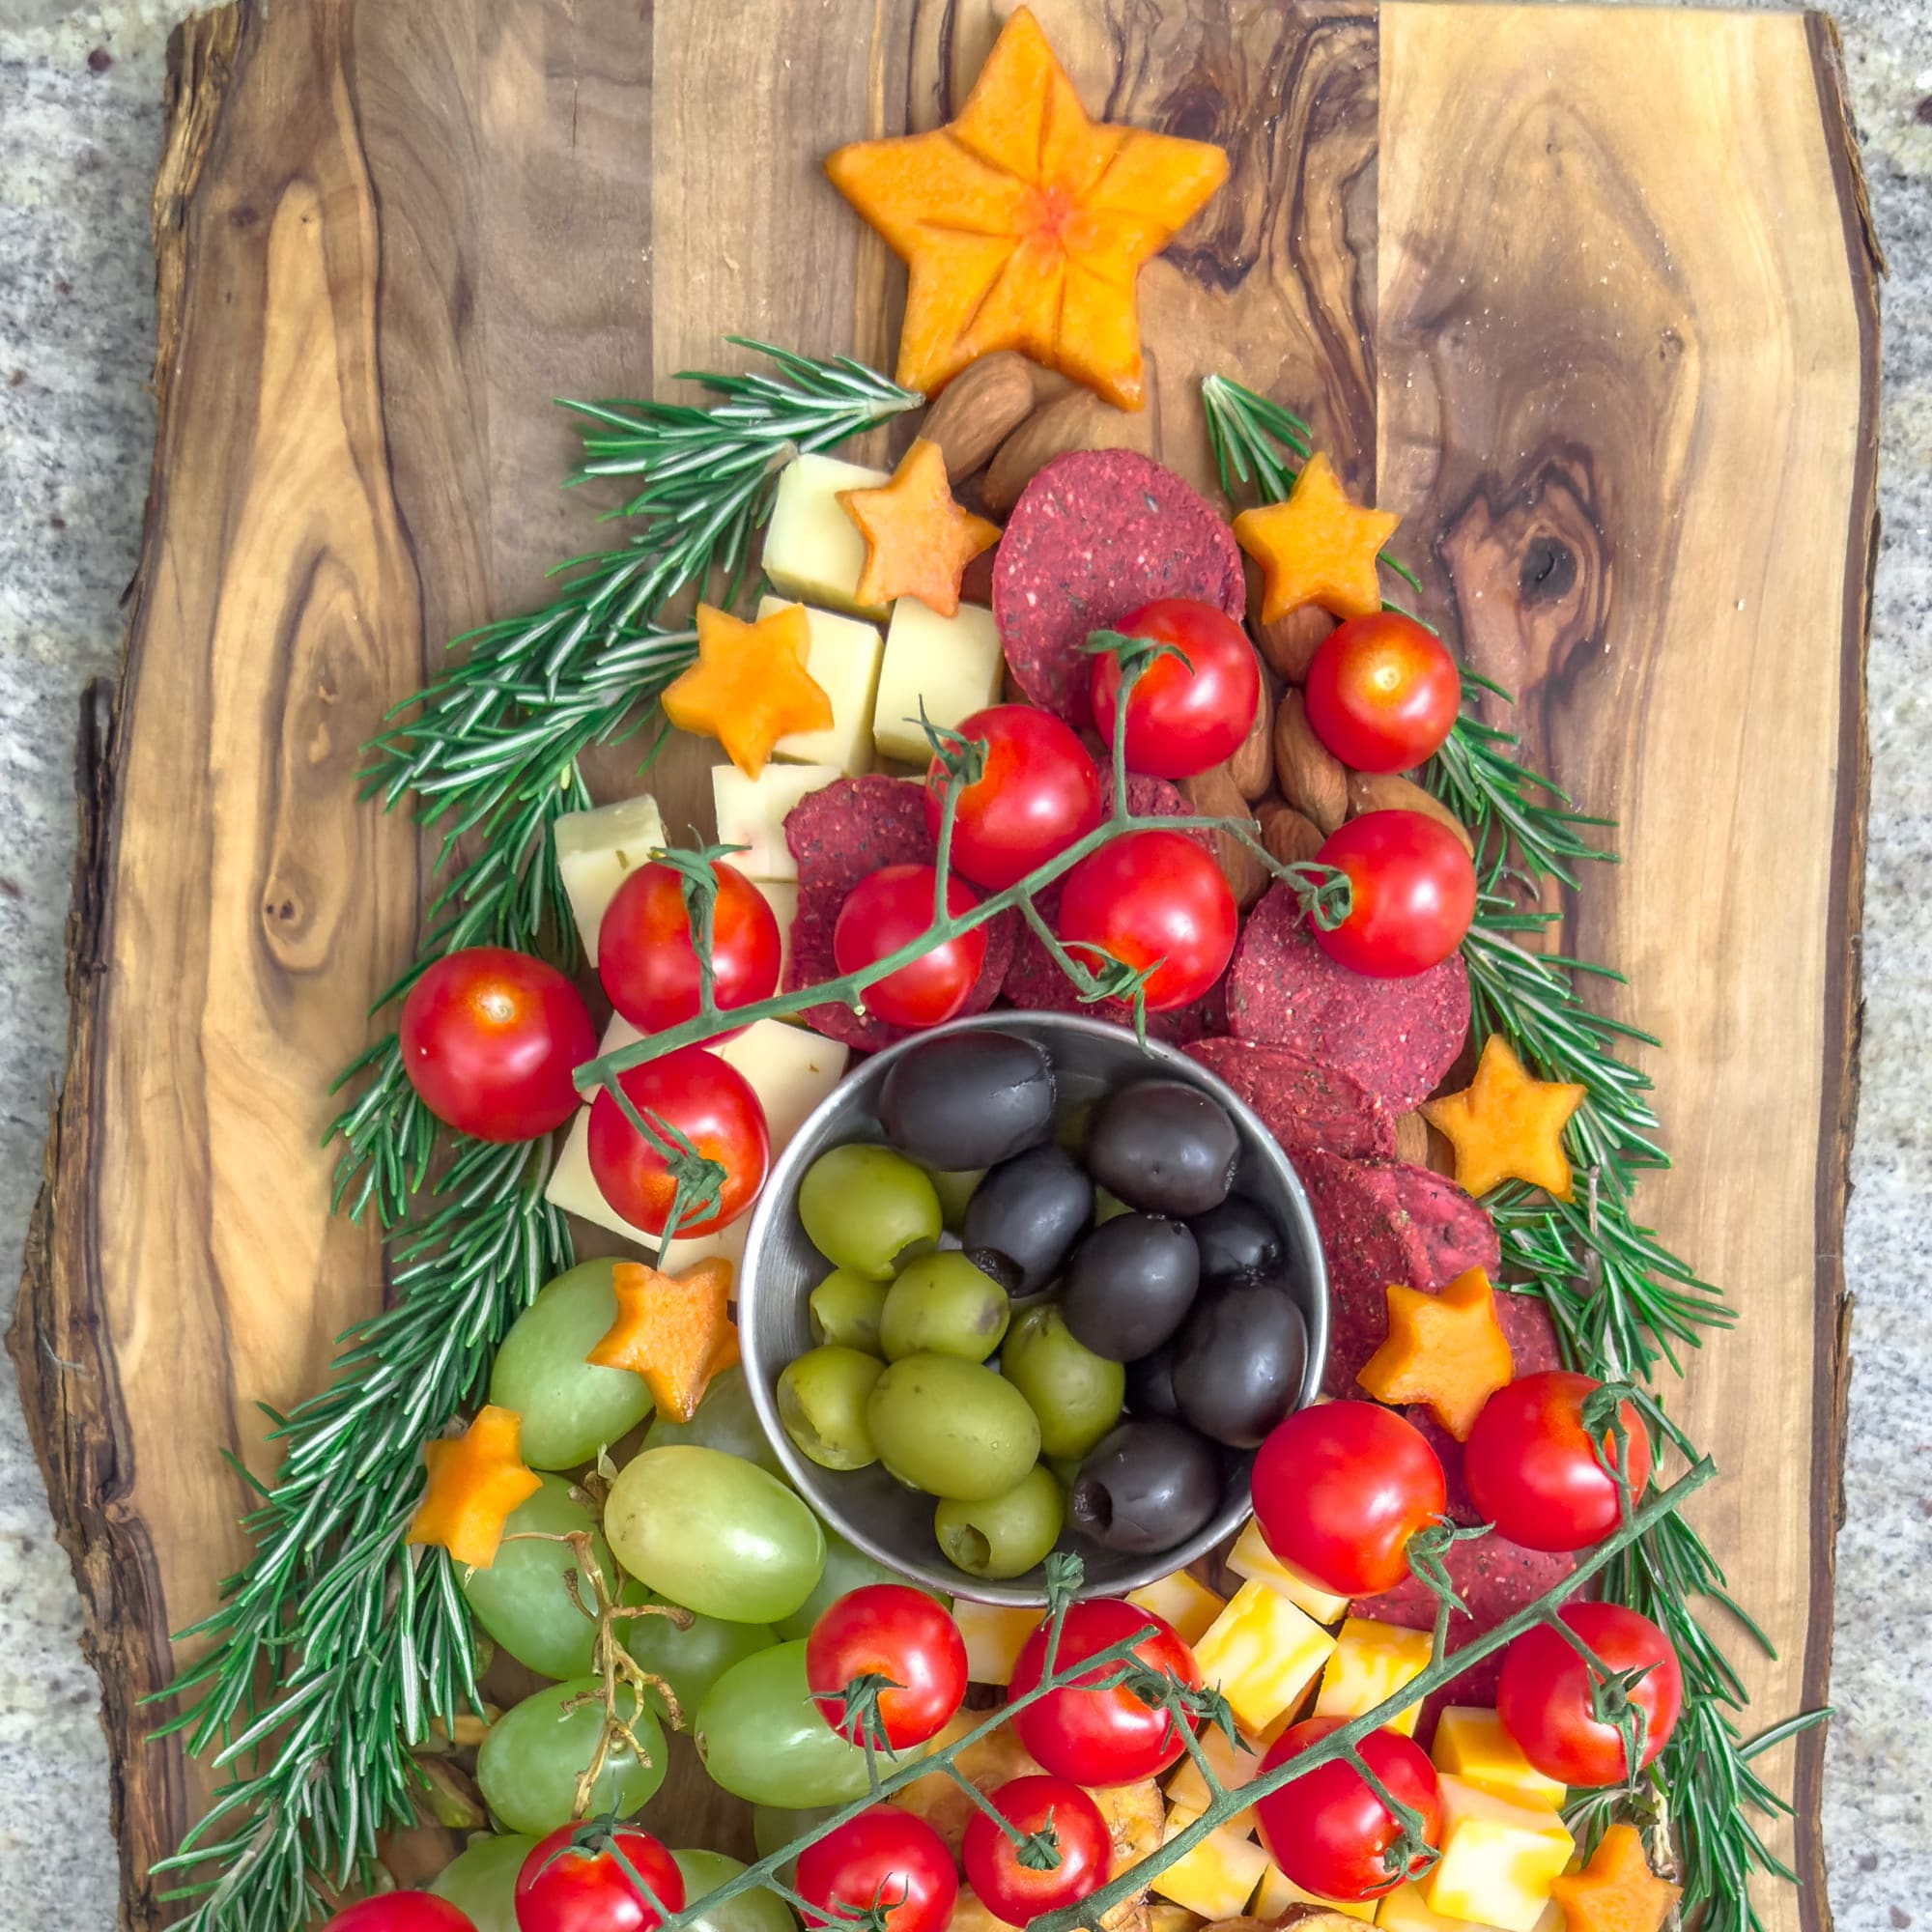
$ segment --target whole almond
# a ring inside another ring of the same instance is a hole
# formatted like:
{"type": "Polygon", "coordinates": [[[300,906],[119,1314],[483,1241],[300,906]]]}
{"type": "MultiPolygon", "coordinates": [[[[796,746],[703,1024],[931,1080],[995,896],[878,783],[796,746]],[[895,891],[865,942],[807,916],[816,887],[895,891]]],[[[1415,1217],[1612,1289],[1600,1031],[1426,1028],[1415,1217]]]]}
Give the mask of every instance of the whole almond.
{"type": "MultiPolygon", "coordinates": [[[[1271,881],[1266,867],[1253,849],[1228,833],[1216,830],[1208,834],[1216,863],[1222,871],[1238,907],[1243,911],[1256,903],[1271,881]]],[[[1203,816],[1251,821],[1250,808],[1225,763],[1179,782],[1192,811],[1203,816]]]]}
{"type": "Polygon", "coordinates": [[[1278,802],[1266,802],[1256,808],[1263,842],[1273,859],[1280,865],[1303,864],[1314,860],[1324,840],[1324,835],[1315,823],[1299,810],[1278,802]]]}
{"type": "Polygon", "coordinates": [[[1294,688],[1285,692],[1275,715],[1272,732],[1272,753],[1279,787],[1287,802],[1307,815],[1324,834],[1334,832],[1347,816],[1349,802],[1348,772],[1317,736],[1308,722],[1302,693],[1294,688]]]}
{"type": "Polygon", "coordinates": [[[1084,388],[1076,388],[1031,414],[1000,446],[980,482],[981,502],[990,516],[1005,517],[1037,472],[1054,458],[1073,450],[1133,448],[1148,453],[1152,434],[1148,412],[1128,412],[1113,408],[1084,388]]]}
{"type": "Polygon", "coordinates": [[[1270,622],[1257,622],[1255,628],[1262,654],[1273,670],[1286,681],[1298,685],[1305,681],[1310,663],[1321,643],[1337,626],[1337,620],[1318,606],[1308,605],[1290,611],[1270,622]]]}
{"type": "Polygon", "coordinates": [[[1449,808],[1425,788],[1399,775],[1350,773],[1347,783],[1350,817],[1379,810],[1400,810],[1417,812],[1434,818],[1450,830],[1473,858],[1473,841],[1468,830],[1449,808]]]}
{"type": "Polygon", "coordinates": [[[1228,760],[1230,773],[1244,800],[1255,801],[1264,796],[1273,784],[1271,739],[1273,706],[1266,677],[1264,673],[1260,679],[1255,715],[1246,737],[1228,760]]]}
{"type": "Polygon", "coordinates": [[[952,380],[926,412],[920,435],[941,446],[949,479],[955,483],[980,469],[1004,441],[1035,410],[1035,387],[1031,364],[1014,351],[1001,351],[980,357],[952,380]]]}

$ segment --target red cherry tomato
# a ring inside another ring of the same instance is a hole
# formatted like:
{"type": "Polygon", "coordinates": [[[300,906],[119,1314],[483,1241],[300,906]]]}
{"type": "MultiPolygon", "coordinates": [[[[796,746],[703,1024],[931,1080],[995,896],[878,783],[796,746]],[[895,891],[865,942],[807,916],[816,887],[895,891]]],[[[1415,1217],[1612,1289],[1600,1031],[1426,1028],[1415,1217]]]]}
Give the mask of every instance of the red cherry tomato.
{"type": "Polygon", "coordinates": [[[1321,641],[1309,667],[1304,689],[1308,724],[1326,748],[1344,764],[1364,773],[1396,773],[1422,763],[1437,751],[1450,732],[1461,707],[1461,677],[1453,659],[1439,639],[1411,617],[1387,611],[1344,622],[1321,641]]]}
{"type": "Polygon", "coordinates": [[[1225,879],[1209,855],[1190,836],[1167,830],[1123,832],[1079,862],[1065,876],[1056,926],[1058,935],[1083,965],[1097,963],[1082,947],[1093,947],[1137,970],[1158,961],[1146,985],[1147,1009],[1160,1010],[1185,1005],[1205,994],[1226,970],[1238,929],[1237,910],[1225,879]]]}
{"type": "Polygon", "coordinates": [[[809,1846],[798,1858],[795,1889],[815,1909],[805,1912],[808,1926],[827,1925],[869,1910],[875,1901],[883,1905],[886,1932],[945,1932],[958,1892],[952,1857],[936,1831],[920,1817],[890,1804],[878,1804],[809,1846]]]}
{"type": "Polygon", "coordinates": [[[1037,1835],[1051,1830],[1060,1863],[1050,1870],[1036,1870],[1020,1862],[1015,1845],[992,1819],[977,1808],[970,1814],[963,1840],[962,1861],[968,1886],[996,1918],[1022,1927],[1037,1914],[1069,1906],[1092,1894],[1108,1877],[1112,1847],[1107,1822],[1090,1795],[1077,1784],[1053,1776],[1028,1776],[1009,1781],[990,1793],[990,1802],[1000,1814],[1023,1832],[1037,1835]]]}
{"type": "MultiPolygon", "coordinates": [[[[1583,1403],[1601,1384],[1586,1375],[1554,1369],[1519,1378],[1489,1398],[1464,1444],[1464,1472],[1474,1505],[1503,1537],[1533,1550],[1559,1552],[1580,1550],[1610,1533],[1621,1520],[1618,1485],[1598,1460],[1582,1422],[1583,1403]]],[[[1626,1458],[1633,1497],[1640,1498],[1652,1465],[1650,1440],[1634,1406],[1625,1401],[1618,1411],[1627,1435],[1626,1458]]],[[[1603,1452],[1614,1462],[1617,1452],[1613,1436],[1603,1437],[1603,1452]]]]}
{"type": "Polygon", "coordinates": [[[1315,927],[1317,943],[1339,964],[1369,977],[1406,977],[1427,970],[1455,951],[1468,928],[1476,906],[1476,878],[1472,861],[1458,838],[1436,819],[1413,810],[1392,810],[1368,812],[1342,825],[1319,849],[1315,863],[1342,869],[1350,879],[1351,910],[1332,931],[1315,927]]]}
{"type": "MultiPolygon", "coordinates": [[[[838,912],[832,936],[835,961],[840,975],[857,972],[928,932],[932,924],[937,872],[931,866],[901,864],[885,867],[862,880],[847,895],[838,912]]],[[[988,939],[982,924],[951,939],[867,986],[862,996],[867,1010],[876,1019],[913,1029],[935,1026],[956,1015],[970,995],[983,966],[988,939]]],[[[956,876],[948,879],[948,915],[957,918],[980,902],[972,889],[956,876]]]]}
{"type": "MultiPolygon", "coordinates": [[[[1255,1808],[1262,1841],[1281,1870],[1298,1887],[1322,1898],[1352,1901],[1379,1896],[1426,1865],[1419,1857],[1405,1872],[1390,1872],[1383,1856],[1401,1834],[1399,1823],[1352,1764],[1339,1758],[1320,1766],[1257,1801],[1255,1808]]],[[[1429,1758],[1412,1740],[1384,1726],[1369,1733],[1359,1747],[1361,1756],[1393,1798],[1421,1816],[1425,1840],[1439,1845],[1442,1822],[1439,1785],[1429,1758]]],[[[1259,1775],[1264,1775],[1338,1729],[1347,1719],[1316,1717],[1292,1726],[1267,1749],[1259,1775]]]]}
{"type": "MultiPolygon", "coordinates": [[[[1072,728],[1052,713],[1024,704],[1002,704],[974,713],[957,727],[962,736],[984,744],[984,768],[978,781],[962,788],[954,811],[952,863],[960,875],[992,892],[1006,889],[1093,830],[1102,818],[1102,781],[1094,761],[1072,728]]],[[[946,783],[945,769],[935,757],[927,776],[924,806],[927,827],[937,836],[946,783]]]]}
{"type": "Polygon", "coordinates": [[[835,1600],[816,1619],[806,1643],[806,1679],[828,1724],[854,1744],[864,1742],[859,1724],[846,1724],[843,1690],[862,1675],[877,1674],[900,1688],[880,1690],[877,1701],[886,1745],[895,1750],[930,1740],[959,1708],[967,1686],[967,1659],[962,1635],[951,1616],[935,1599],[906,1584],[885,1583],[862,1586],[835,1600]]]}
{"type": "Polygon", "coordinates": [[[670,1854],[655,1836],[630,1828],[597,1835],[581,1850],[569,1849],[583,1827],[565,1825],[539,1841],[524,1861],[515,1888],[515,1912],[519,1932],[648,1932],[685,1905],[685,1889],[681,1873],[670,1854]],[[649,1897],[639,1889],[612,1851],[613,1846],[648,1889],[649,1897]],[[649,1902],[654,1897],[663,1914],[649,1902]]]}
{"type": "MultiPolygon", "coordinates": [[[[614,1009],[642,1033],[661,1032],[694,1018],[699,1006],[699,973],[679,874],[672,867],[654,861],[627,875],[605,914],[598,932],[598,974],[614,1009]]],[[[779,983],[781,940],[773,907],[748,877],[726,863],[712,864],[718,891],[711,910],[715,1005],[724,1010],[770,998],[779,983]]],[[[715,1037],[727,1037],[738,1029],[721,1029],[715,1037]]]]}
{"type": "MultiPolygon", "coordinates": [[[[1022,1745],[1046,1771],[1085,1787],[1139,1783],[1173,1765],[1185,1747],[1183,1736],[1164,1710],[1145,1704],[1122,1685],[1097,1690],[1083,1687],[1109,1672],[1105,1664],[1050,1692],[1016,1715],[1013,1720],[1022,1745]]],[[[1121,1599],[1092,1599],[1072,1605],[1064,1622],[1057,1669],[1063,1670],[1151,1625],[1155,1632],[1133,1648],[1135,1658],[1191,1687],[1202,1682],[1191,1650],[1163,1619],[1121,1599]]],[[[1039,1684],[1043,1673],[1048,1629],[1044,1624],[1026,1640],[1013,1666],[1009,1694],[1016,1698],[1039,1684]]]]}
{"type": "Polygon", "coordinates": [[[1409,1537],[1446,1510],[1446,1483],[1440,1462],[1421,1432],[1397,1412],[1372,1403],[1343,1400],[1312,1406],[1288,1416],[1262,1443],[1252,1470],[1253,1505],[1262,1535],[1272,1552],[1331,1592],[1352,1597],[1377,1595],[1392,1588],[1408,1574],[1405,1550],[1409,1537]]]}
{"type": "Polygon", "coordinates": [[[583,999],[567,978],[542,961],[507,948],[476,947],[444,955],[419,976],[404,1001],[399,1029],[403,1067],[431,1114],[460,1131],[492,1142],[520,1142],[551,1132],[572,1117],[578,1101],[572,1070],[596,1053],[596,1034],[583,999]]]}
{"type": "MultiPolygon", "coordinates": [[[[1505,1651],[1495,1703],[1502,1725],[1537,1771],[1574,1787],[1595,1787],[1623,1782],[1628,1765],[1619,1729],[1594,1718],[1590,1672],[1582,1657],[1557,1632],[1540,1624],[1515,1639],[1505,1651]]],[[[1628,1695],[1645,1714],[1646,1731],[1640,1765],[1648,1765],[1666,1744],[1682,1711],[1683,1682],[1676,1654],[1660,1627],[1639,1613],[1610,1603],[1584,1602],[1564,1605],[1558,1615],[1606,1667],[1617,1672],[1652,1666],[1628,1695]]]]}
{"type": "MultiPolygon", "coordinates": [[[[653,1117],[683,1133],[699,1154],[720,1163],[725,1171],[716,1212],[681,1224],[676,1234],[695,1236],[723,1227],[751,1205],[763,1183],[769,1163],[769,1136],[762,1105],[744,1076],[715,1054],[694,1044],[634,1067],[619,1076],[621,1090],[649,1123],[653,1117]]],[[[594,1179],[609,1205],[630,1224],[653,1235],[662,1233],[673,1203],[674,1183],[662,1154],[637,1133],[612,1095],[601,1090],[591,1104],[587,1148],[594,1179]]]]}
{"type": "MultiPolygon", "coordinates": [[[[1163,655],[1146,666],[1127,698],[1125,762],[1131,771],[1172,780],[1195,776],[1229,758],[1248,734],[1260,700],[1261,683],[1256,654],[1241,627],[1216,606],[1190,599],[1162,599],[1145,606],[1114,627],[1123,635],[1174,646],[1186,661],[1163,655]]],[[[1103,653],[1094,658],[1090,688],[1095,726],[1111,752],[1122,670],[1114,655],[1103,653]]]]}
{"type": "Polygon", "coordinates": [[[321,1932],[476,1932],[472,1919],[453,1904],[426,1892],[408,1891],[389,1893],[357,1901],[335,1914],[325,1925],[321,1932]]]}

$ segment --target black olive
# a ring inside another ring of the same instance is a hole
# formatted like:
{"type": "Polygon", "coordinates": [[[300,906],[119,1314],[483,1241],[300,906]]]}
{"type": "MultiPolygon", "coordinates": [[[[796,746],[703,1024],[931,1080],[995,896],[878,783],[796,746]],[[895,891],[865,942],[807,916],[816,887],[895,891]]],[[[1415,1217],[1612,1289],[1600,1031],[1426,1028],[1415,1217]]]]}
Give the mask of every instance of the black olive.
{"type": "Polygon", "coordinates": [[[1179,1546],[1205,1527],[1221,1504],[1223,1486],[1218,1458],[1211,1446],[1190,1429],[1162,1419],[1129,1419],[1107,1434],[1083,1462],[1068,1492],[1068,1514],[1074,1528],[1103,1547],[1130,1553],[1148,1553],[1179,1546]]]}
{"type": "Polygon", "coordinates": [[[1306,1365],[1307,1340],[1301,1310],[1282,1287],[1261,1278],[1230,1283],[1216,1293],[1200,1295],[1175,1345],[1173,1388],[1181,1416],[1196,1429],[1221,1442],[1238,1448],[1254,1447],[1295,1407],[1306,1365]]]}
{"type": "Polygon", "coordinates": [[[1068,1264],[1061,1301],[1068,1329],[1091,1350],[1117,1361],[1134,1361],[1165,1342],[1179,1326],[1193,1301],[1200,1275],[1195,1240],[1184,1224],[1164,1217],[1131,1212],[1109,1219],[1084,1236],[1068,1264]]]}
{"type": "Polygon", "coordinates": [[[1131,1085],[1107,1096],[1094,1111],[1089,1133],[1086,1161],[1094,1180],[1133,1208],[1183,1217],[1203,1214],[1227,1198],[1240,1151],[1236,1123],[1214,1100],[1199,1089],[1176,1080],[1159,1080],[1131,1085]]]}
{"type": "Polygon", "coordinates": [[[892,1066],[879,1093],[879,1117],[889,1140],[917,1162],[949,1171],[987,1168],[1052,1137],[1056,1083],[1046,1052],[1032,1040],[1000,1031],[971,1030],[931,1038],[908,1049],[892,1066]]]}
{"type": "Polygon", "coordinates": [[[1174,1346],[1171,1341],[1125,1366],[1125,1402],[1128,1410],[1132,1415],[1179,1420],[1180,1412],[1173,1385],[1174,1346]]]}
{"type": "Polygon", "coordinates": [[[1089,1223],[1093,1206],[1093,1184],[1073,1157],[1055,1145],[1031,1150],[990,1169],[968,1203],[961,1229],[961,1243],[967,1250],[989,1249],[1010,1262],[1019,1273],[1018,1293],[1033,1293],[1054,1281],[1072,1247],[1089,1223]]]}
{"type": "Polygon", "coordinates": [[[1201,1275],[1205,1281],[1233,1276],[1279,1273],[1286,1253],[1282,1236],[1273,1218],[1262,1207],[1242,1195],[1231,1194],[1221,1205],[1187,1222],[1199,1249],[1201,1275]]]}

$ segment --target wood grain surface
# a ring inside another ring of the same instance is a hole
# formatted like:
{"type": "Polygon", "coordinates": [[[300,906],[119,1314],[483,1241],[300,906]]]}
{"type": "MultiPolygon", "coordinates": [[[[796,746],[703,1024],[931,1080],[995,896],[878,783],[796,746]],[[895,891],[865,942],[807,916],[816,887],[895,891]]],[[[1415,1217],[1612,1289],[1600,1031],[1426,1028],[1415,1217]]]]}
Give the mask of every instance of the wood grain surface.
{"type": "MultiPolygon", "coordinates": [[[[998,26],[993,0],[582,0],[567,10],[537,0],[247,0],[181,29],[171,55],[168,146],[156,190],[159,441],[120,702],[92,694],[81,744],[82,842],[69,949],[74,1029],[12,1346],[102,1677],[129,1926],[164,1923],[146,1867],[178,1838],[203,1788],[174,1747],[145,1747],[139,1698],[170,1675],[167,1633],[201,1613],[241,1552],[220,1446],[266,1472],[258,1400],[285,1406],[319,1382],[336,1332],[383,1293],[374,1242],[327,1214],[327,1080],[363,1040],[365,1005],[410,954],[424,866],[412,833],[354,801],[357,746],[464,626],[532,602],[545,566],[591,542],[590,504],[555,490],[570,448],[553,395],[643,393],[722,355],[727,331],[889,359],[901,276],[817,174],[837,140],[945,119],[998,26]]],[[[1678,1172],[1645,1194],[1662,1235],[1735,1296],[1746,1320],[1693,1364],[1680,1410],[1728,1467],[1701,1521],[1783,1660],[1747,1665],[1769,1720],[1823,1691],[1842,1385],[1837,1246],[1854,1077],[1865,572],[1873,532],[1874,270],[1828,23],[1817,17],[1363,4],[1363,0],[1037,0],[1036,10],[1094,110],[1229,145],[1231,187],[1142,285],[1159,452],[1204,478],[1195,377],[1220,367],[1308,412],[1350,482],[1406,514],[1398,545],[1473,659],[1520,691],[1533,747],[1591,806],[1620,814],[1625,861],[1566,906],[1566,944],[1629,971],[1628,1011],[1665,1038],[1654,1066],[1678,1172]]],[[[1814,1741],[1775,1774],[1796,1784],[1804,1889],[1764,1896],[1770,1925],[1822,1922],[1814,1741]]],[[[660,772],[674,816],[707,815],[693,747],[660,772]]],[[[693,1776],[674,1779],[691,1837],[738,1832],[693,1776]]]]}

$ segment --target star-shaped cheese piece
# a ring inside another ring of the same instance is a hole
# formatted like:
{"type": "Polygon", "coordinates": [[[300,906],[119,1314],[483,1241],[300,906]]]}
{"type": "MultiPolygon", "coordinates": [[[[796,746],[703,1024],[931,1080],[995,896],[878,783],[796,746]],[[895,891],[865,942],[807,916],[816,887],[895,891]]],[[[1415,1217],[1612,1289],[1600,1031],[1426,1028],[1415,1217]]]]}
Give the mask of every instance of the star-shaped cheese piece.
{"type": "Polygon", "coordinates": [[[1356,1380],[1374,1399],[1389,1405],[1423,1404],[1457,1441],[1465,1441],[1488,1398],[1513,1378],[1513,1354],[1495,1318],[1492,1289],[1483,1269],[1470,1268],[1433,1294],[1394,1283],[1386,1287],[1388,1336],[1357,1374],[1356,1380]]]}
{"type": "Polygon", "coordinates": [[[516,1410],[486,1404],[460,1436],[428,1442],[423,1452],[429,1480],[408,1531],[407,1543],[441,1546],[457,1563],[478,1569],[493,1565],[509,1515],[541,1487],[540,1478],[524,1463],[520,1452],[521,1418],[516,1410]]]}
{"type": "Polygon", "coordinates": [[[586,1360],[594,1366],[632,1371],[644,1380],[660,1416],[681,1423],[691,1421],[712,1377],[739,1359],[737,1332],[727,1314],[733,1268],[728,1259],[710,1256],[676,1275],[636,1263],[616,1263],[611,1276],[617,1310],[611,1329],[589,1350],[586,1360]]]}
{"type": "Polygon", "coordinates": [[[931,393],[981,355],[1011,348],[1088,384],[1122,409],[1143,406],[1143,370],[1135,284],[1141,266],[1163,249],[1228,176],[1227,156],[1214,145],[1091,121],[1032,14],[1022,6],[1010,15],[957,119],[931,133],[848,144],[825,163],[832,181],[908,266],[909,285],[896,371],[901,385],[931,393]]]}
{"type": "Polygon", "coordinates": [[[1556,1200],[1572,1199],[1572,1172],[1561,1144],[1562,1130],[1587,1095],[1583,1085],[1532,1079],[1508,1042],[1495,1033],[1486,1039],[1474,1079],[1467,1089],[1423,1103],[1420,1112],[1453,1144],[1457,1181],[1469,1195],[1480,1196],[1510,1178],[1540,1187],[1556,1200]]]}
{"type": "Polygon", "coordinates": [[[1611,1824],[1583,1870],[1552,1879],[1550,1893],[1563,1912],[1566,1932],[1658,1932],[1681,1895],[1681,1889],[1656,1877],[1650,1870],[1638,1830],[1626,1823],[1611,1824]]]}
{"type": "Polygon", "coordinates": [[[839,491],[837,497],[866,540],[867,554],[856,596],[863,605],[885,605],[904,595],[916,597],[943,617],[955,615],[959,606],[961,578],[969,561],[999,540],[999,526],[963,509],[952,497],[941,448],[929,440],[918,439],[911,444],[885,487],[839,491]]]}
{"type": "Polygon", "coordinates": [[[1285,501],[1250,509],[1236,517],[1232,529],[1238,543],[1261,566],[1264,582],[1263,622],[1271,622],[1301,607],[1317,605],[1342,619],[1369,615],[1382,608],[1377,557],[1400,523],[1398,516],[1354,504],[1343,490],[1325,454],[1318,451],[1304,466],[1285,501]]]}
{"type": "Polygon", "coordinates": [[[697,660],[665,690],[661,701],[666,718],[680,729],[715,738],[747,779],[757,779],[778,741],[791,733],[829,730],[835,721],[830,698],[806,668],[810,648],[810,625],[803,606],[787,604],[753,623],[712,606],[696,606],[697,660]]]}

